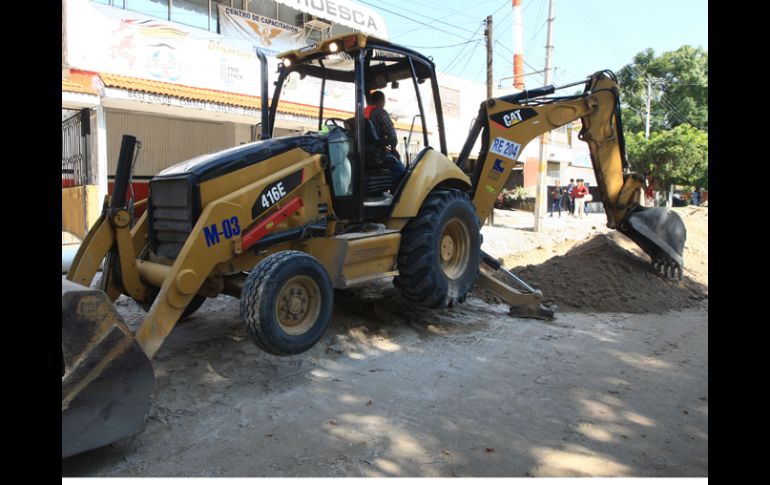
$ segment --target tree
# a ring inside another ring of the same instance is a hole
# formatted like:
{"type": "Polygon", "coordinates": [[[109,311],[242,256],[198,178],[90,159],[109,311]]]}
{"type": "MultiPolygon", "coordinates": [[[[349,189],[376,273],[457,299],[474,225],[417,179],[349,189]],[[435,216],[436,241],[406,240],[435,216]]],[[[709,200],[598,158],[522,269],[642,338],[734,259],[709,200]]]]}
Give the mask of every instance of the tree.
{"type": "Polygon", "coordinates": [[[625,136],[627,157],[633,171],[652,174],[658,190],[667,190],[671,184],[708,188],[708,133],[686,124],[682,124],[670,130],[653,133],[648,141],[642,132],[628,134],[625,136]]]}
{"type": "Polygon", "coordinates": [[[633,61],[618,72],[618,79],[621,91],[622,115],[626,131],[636,132],[645,130],[646,99],[648,79],[651,83],[651,131],[674,128],[684,123],[708,132],[708,53],[702,49],[685,45],[674,51],[667,52],[656,58],[654,49],[647,49],[634,56],[633,61]]]}

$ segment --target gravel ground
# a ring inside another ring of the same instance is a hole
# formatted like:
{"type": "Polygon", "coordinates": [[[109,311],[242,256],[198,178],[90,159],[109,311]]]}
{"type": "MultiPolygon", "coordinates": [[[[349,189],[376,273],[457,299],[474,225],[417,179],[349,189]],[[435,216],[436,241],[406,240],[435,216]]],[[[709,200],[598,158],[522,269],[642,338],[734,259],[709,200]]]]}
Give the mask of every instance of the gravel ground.
{"type": "MultiPolygon", "coordinates": [[[[620,304],[598,312],[591,306],[561,310],[553,322],[508,317],[506,306],[472,297],[456,308],[433,312],[415,310],[401,298],[388,279],[337,293],[332,326],[316,347],[299,356],[277,357],[260,352],[250,341],[238,317],[238,300],[225,296],[207,301],[195,315],[179,323],[155,358],[156,388],[146,430],[132,438],[62,461],[63,476],[366,476],[708,476],[708,355],[707,210],[694,216],[682,210],[689,233],[685,276],[700,293],[676,311],[642,311],[620,304]]],[[[555,258],[576,250],[577,246],[612,236],[599,213],[579,221],[566,217],[545,220],[543,233],[531,232],[532,213],[497,210],[494,226],[484,226],[484,249],[494,256],[544,276],[555,258]]],[[[118,308],[130,326],[137,327],[144,312],[128,298],[119,299],[118,308]]],[[[606,254],[593,252],[591,270],[606,275],[602,257],[615,262],[619,253],[606,254]]],[[[644,268],[635,268],[629,279],[646,273],[644,268]]]]}

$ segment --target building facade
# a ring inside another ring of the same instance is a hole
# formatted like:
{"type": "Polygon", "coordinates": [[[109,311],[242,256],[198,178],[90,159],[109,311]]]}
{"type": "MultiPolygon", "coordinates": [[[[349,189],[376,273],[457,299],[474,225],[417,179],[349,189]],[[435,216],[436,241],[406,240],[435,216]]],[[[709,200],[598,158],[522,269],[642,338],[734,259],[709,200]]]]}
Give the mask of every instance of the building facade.
{"type": "MultiPolygon", "coordinates": [[[[331,36],[357,31],[388,40],[387,25],[374,10],[352,0],[62,0],[62,228],[82,237],[99,215],[105,195],[111,192],[122,135],[131,134],[142,142],[134,168],[132,186],[135,201],[146,197],[149,178],[175,163],[203,154],[257,140],[261,110],[258,49],[267,54],[270,89],[276,75],[276,53],[302,47],[331,36]]],[[[283,88],[275,123],[274,136],[318,130],[319,99],[324,99],[324,117],[349,118],[355,114],[353,86],[331,81],[324,86],[296,79],[283,88]]],[[[439,72],[438,78],[449,157],[458,155],[487,90],[484,85],[439,72]]],[[[437,122],[428,83],[419,87],[422,99],[428,101],[424,121],[417,116],[419,112],[414,90],[395,87],[385,89],[387,107],[406,152],[417,153],[422,149],[422,121],[429,133],[435,133],[437,122]]],[[[591,176],[573,152],[574,125],[555,131],[549,149],[549,178],[566,179],[583,171],[587,180],[591,176]]],[[[520,158],[521,183],[534,191],[537,172],[538,142],[528,144],[520,158]]]]}

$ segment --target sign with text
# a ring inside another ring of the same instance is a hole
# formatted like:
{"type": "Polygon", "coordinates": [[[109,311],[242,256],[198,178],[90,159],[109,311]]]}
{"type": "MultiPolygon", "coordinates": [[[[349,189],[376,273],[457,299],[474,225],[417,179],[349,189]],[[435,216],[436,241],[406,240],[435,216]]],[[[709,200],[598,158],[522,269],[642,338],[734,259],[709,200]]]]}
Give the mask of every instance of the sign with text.
{"type": "MultiPolygon", "coordinates": [[[[161,20],[134,12],[105,6],[86,0],[68,0],[66,4],[68,64],[74,68],[88,71],[108,73],[202,88],[259,96],[260,92],[259,62],[255,49],[263,47],[258,41],[244,37],[239,38],[223,36],[199,29],[161,20]]],[[[269,75],[273,78],[277,62],[276,58],[268,57],[269,75]]]]}
{"type": "Polygon", "coordinates": [[[298,49],[304,46],[304,37],[302,29],[278,20],[246,11],[220,5],[218,7],[221,34],[226,37],[247,38],[255,42],[265,54],[274,57],[284,51],[298,49]]]}
{"type": "Polygon", "coordinates": [[[292,8],[327,20],[333,23],[341,24],[360,32],[380,38],[384,40],[388,40],[387,30],[384,19],[375,11],[351,0],[275,0],[275,2],[292,8]]]}

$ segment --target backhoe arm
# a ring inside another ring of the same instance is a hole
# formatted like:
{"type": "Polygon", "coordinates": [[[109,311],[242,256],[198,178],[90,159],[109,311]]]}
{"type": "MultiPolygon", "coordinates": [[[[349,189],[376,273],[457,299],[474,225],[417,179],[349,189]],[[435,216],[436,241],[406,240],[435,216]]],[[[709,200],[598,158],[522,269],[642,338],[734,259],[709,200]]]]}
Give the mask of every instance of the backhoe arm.
{"type": "Polygon", "coordinates": [[[507,96],[486,100],[482,105],[457,163],[463,167],[478,136],[482,136],[480,154],[472,177],[473,201],[480,219],[485,221],[523,148],[531,141],[542,134],[580,118],[583,126],[578,137],[588,145],[609,228],[617,229],[636,242],[652,259],[653,264],[659,272],[671,276],[677,274],[681,278],[683,263],[682,256],[686,231],[680,217],[670,209],[641,207],[637,202],[645,179],[637,173],[631,173],[626,159],[619,100],[619,91],[615,75],[608,71],[600,71],[587,79],[583,94],[562,97],[542,98],[557,90],[583,83],[575,83],[558,88],[548,86],[507,96]]]}

